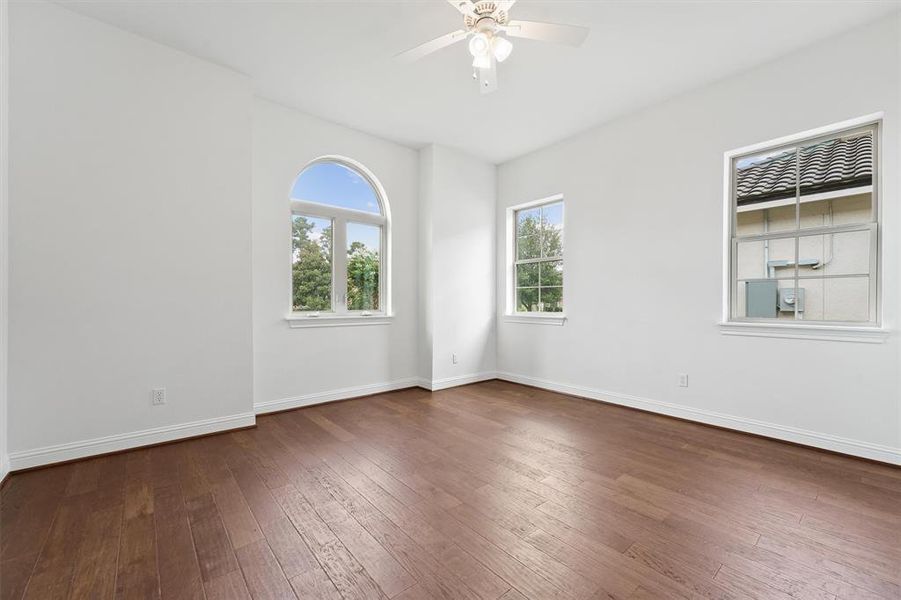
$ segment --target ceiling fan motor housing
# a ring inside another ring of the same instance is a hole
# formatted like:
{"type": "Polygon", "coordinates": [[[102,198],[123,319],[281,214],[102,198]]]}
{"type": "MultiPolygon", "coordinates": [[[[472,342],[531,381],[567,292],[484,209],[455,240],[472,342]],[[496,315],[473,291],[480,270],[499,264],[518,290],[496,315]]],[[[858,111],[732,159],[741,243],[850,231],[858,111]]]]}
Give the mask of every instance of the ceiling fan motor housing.
{"type": "Polygon", "coordinates": [[[476,14],[468,14],[464,15],[464,22],[467,29],[483,32],[495,32],[498,26],[503,26],[508,22],[509,18],[506,12],[500,8],[497,2],[491,1],[483,1],[473,4],[473,11],[476,14]]]}

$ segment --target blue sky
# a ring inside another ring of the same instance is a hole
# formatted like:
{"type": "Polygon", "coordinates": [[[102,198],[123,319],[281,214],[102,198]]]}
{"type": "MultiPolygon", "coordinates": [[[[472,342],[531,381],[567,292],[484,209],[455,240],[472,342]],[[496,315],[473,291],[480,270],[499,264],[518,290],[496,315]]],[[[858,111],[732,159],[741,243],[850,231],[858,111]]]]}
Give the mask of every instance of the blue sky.
{"type": "MultiPolygon", "coordinates": [[[[295,182],[291,192],[292,199],[302,200],[378,214],[381,212],[376,194],[369,182],[355,171],[340,164],[331,162],[316,163],[304,170],[295,182]]],[[[347,242],[348,248],[353,241],[360,241],[370,248],[379,251],[380,241],[379,227],[349,222],[347,226],[347,242]]],[[[306,217],[315,224],[310,234],[316,239],[328,225],[328,220],[306,217]]]]}
{"type": "Polygon", "coordinates": [[[304,170],[295,182],[291,192],[292,199],[302,200],[331,205],[377,214],[381,213],[377,197],[369,182],[353,170],[340,164],[329,162],[316,163],[304,170]]]}

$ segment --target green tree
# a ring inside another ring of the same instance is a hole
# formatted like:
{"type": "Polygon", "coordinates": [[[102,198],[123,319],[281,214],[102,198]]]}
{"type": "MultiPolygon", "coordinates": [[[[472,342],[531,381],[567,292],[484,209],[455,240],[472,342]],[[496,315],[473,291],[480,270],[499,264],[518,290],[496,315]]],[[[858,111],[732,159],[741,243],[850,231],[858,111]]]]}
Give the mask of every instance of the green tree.
{"type": "Polygon", "coordinates": [[[361,242],[355,240],[348,250],[347,273],[347,309],[352,310],[379,310],[379,274],[380,262],[378,252],[371,249],[361,242]]]}
{"type": "Polygon", "coordinates": [[[331,310],[332,273],[331,260],[332,230],[330,226],[324,229],[318,238],[312,234],[316,224],[301,216],[294,216],[292,237],[293,241],[293,311],[310,311],[331,310]]]}

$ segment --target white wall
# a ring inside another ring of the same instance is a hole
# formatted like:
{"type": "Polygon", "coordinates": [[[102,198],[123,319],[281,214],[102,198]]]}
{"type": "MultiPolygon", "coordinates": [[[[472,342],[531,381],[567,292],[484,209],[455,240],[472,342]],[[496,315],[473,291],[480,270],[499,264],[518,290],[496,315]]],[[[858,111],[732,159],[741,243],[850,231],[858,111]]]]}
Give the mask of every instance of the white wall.
{"type": "Polygon", "coordinates": [[[50,4],[31,2],[11,6],[10,167],[9,447],[14,468],[252,423],[251,236],[251,92],[245,77],[50,4]],[[169,404],[158,408],[150,405],[150,389],[165,386],[169,404]],[[166,428],[135,436],[133,432],[166,428]]]}
{"type": "Polygon", "coordinates": [[[275,410],[417,384],[418,263],[416,249],[418,237],[418,152],[263,100],[254,101],[253,160],[254,400],[258,410],[275,410]],[[393,246],[391,262],[393,321],[387,325],[348,326],[291,329],[285,319],[290,309],[291,271],[291,230],[289,193],[295,178],[310,161],[324,155],[338,155],[354,159],[368,168],[384,187],[391,210],[393,246]]]}
{"type": "Polygon", "coordinates": [[[422,188],[421,242],[420,253],[424,278],[421,290],[424,318],[421,351],[421,374],[427,387],[434,389],[493,377],[496,364],[495,307],[495,220],[496,172],[494,165],[449,148],[433,145],[421,150],[422,188]],[[456,353],[457,363],[452,362],[456,353]]]}
{"type": "Polygon", "coordinates": [[[9,471],[8,450],[7,380],[8,350],[8,93],[9,69],[8,2],[0,2],[0,483],[9,471]]]}
{"type": "MultiPolygon", "coordinates": [[[[569,321],[562,327],[500,322],[498,329],[498,370],[507,378],[877,458],[901,462],[901,421],[898,334],[881,344],[722,336],[718,328],[722,302],[723,153],[731,149],[879,111],[884,111],[882,226],[884,324],[895,331],[899,324],[899,242],[901,210],[899,203],[899,27],[897,18],[889,18],[604,126],[499,167],[498,248],[503,248],[505,207],[562,192],[566,200],[565,301],[569,321]],[[678,373],[689,373],[690,388],[677,388],[678,373]]],[[[498,310],[503,311],[504,278],[500,278],[498,310]]]]}

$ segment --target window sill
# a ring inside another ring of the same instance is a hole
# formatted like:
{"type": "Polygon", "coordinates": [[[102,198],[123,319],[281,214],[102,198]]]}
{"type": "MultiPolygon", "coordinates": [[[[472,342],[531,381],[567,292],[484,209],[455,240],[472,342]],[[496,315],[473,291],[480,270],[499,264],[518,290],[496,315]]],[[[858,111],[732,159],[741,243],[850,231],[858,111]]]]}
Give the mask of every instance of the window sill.
{"type": "Polygon", "coordinates": [[[508,314],[503,317],[503,321],[510,323],[521,323],[563,326],[567,318],[564,314],[556,314],[508,314]]]}
{"type": "Polygon", "coordinates": [[[393,316],[381,314],[365,315],[319,316],[314,316],[299,314],[290,314],[284,318],[291,328],[341,327],[358,326],[389,325],[393,320],[393,316]]]}
{"type": "Polygon", "coordinates": [[[834,325],[749,323],[737,322],[722,322],[718,324],[723,335],[757,337],[799,339],[883,344],[890,335],[892,331],[878,327],[846,326],[834,325]]]}

